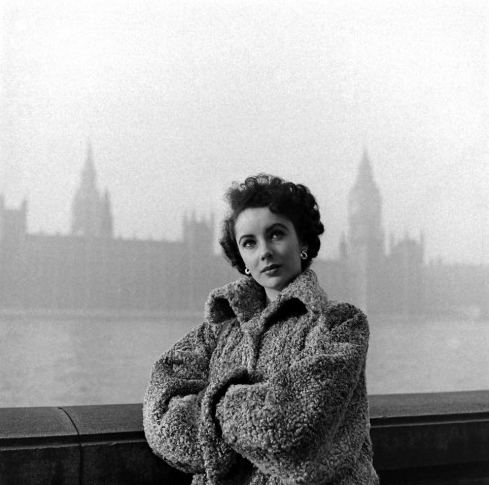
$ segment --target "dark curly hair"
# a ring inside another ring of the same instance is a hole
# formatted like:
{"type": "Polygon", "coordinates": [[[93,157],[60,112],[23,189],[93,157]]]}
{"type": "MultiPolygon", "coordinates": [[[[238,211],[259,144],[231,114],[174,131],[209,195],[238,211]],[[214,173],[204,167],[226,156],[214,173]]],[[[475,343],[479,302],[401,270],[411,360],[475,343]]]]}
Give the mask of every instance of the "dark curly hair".
{"type": "Polygon", "coordinates": [[[220,244],[226,257],[233,267],[237,268],[240,273],[245,274],[245,265],[241,257],[235,237],[234,228],[238,216],[246,209],[253,208],[268,207],[271,212],[288,218],[293,224],[300,241],[308,246],[308,258],[302,261],[302,271],[308,268],[320,250],[320,241],[319,237],[324,231],[324,227],[320,220],[320,212],[315,198],[306,186],[286,181],[279,177],[267,174],[259,174],[248,178],[242,183],[233,182],[225,196],[230,208],[230,212],[223,222],[220,244]]]}

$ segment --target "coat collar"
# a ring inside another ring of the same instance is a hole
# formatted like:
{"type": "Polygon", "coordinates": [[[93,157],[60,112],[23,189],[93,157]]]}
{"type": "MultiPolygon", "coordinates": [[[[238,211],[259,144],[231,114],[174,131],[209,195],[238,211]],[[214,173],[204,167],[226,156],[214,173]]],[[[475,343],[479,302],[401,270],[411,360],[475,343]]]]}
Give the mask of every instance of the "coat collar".
{"type": "Polygon", "coordinates": [[[237,318],[241,324],[260,314],[262,318],[267,318],[274,314],[288,302],[295,300],[300,301],[308,312],[321,313],[327,304],[327,296],[318,283],[317,277],[313,270],[309,269],[303,272],[278,294],[276,299],[267,306],[264,289],[250,277],[243,277],[211,292],[206,303],[205,312],[206,319],[210,323],[218,324],[230,318],[237,318]]]}

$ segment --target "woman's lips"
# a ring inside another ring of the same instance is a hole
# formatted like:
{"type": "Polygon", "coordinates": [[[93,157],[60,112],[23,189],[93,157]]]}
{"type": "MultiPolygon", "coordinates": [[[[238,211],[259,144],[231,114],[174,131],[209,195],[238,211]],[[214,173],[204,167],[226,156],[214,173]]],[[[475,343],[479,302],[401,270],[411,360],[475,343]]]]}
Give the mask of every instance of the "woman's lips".
{"type": "Polygon", "coordinates": [[[280,269],[280,265],[276,264],[271,264],[273,265],[266,266],[262,271],[262,273],[264,273],[270,276],[271,275],[275,275],[278,271],[280,269]]]}

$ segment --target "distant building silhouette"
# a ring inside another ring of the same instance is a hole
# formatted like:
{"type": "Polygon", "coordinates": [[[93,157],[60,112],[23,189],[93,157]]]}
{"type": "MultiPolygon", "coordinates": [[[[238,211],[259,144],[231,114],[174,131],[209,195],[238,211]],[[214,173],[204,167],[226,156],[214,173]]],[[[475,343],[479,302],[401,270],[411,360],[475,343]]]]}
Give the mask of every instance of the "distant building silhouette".
{"type": "Polygon", "coordinates": [[[313,266],[331,297],[352,302],[366,312],[375,314],[382,313],[413,315],[425,314],[428,310],[425,304],[427,296],[425,285],[424,254],[424,241],[422,237],[419,242],[406,236],[396,243],[392,237],[388,253],[385,249],[385,234],[382,224],[382,199],[380,190],[374,179],[372,167],[367,152],[363,152],[356,179],[348,197],[348,236],[342,235],[339,245],[339,256],[337,260],[317,261],[313,266]]]}
{"type": "MultiPolygon", "coordinates": [[[[66,235],[29,234],[26,227],[27,205],[25,200],[18,209],[7,208],[0,195],[0,309],[44,311],[170,312],[181,313],[202,310],[208,291],[240,276],[220,255],[214,254],[214,220],[187,215],[183,219],[183,235],[180,241],[126,239],[113,237],[113,218],[108,190],[102,195],[97,186],[93,150],[89,143],[79,186],[73,199],[71,233],[66,235]]],[[[398,242],[391,236],[387,252],[382,221],[382,200],[380,190],[375,181],[371,164],[366,150],[361,160],[355,183],[348,198],[348,235],[343,234],[339,242],[337,259],[314,261],[313,266],[330,298],[352,302],[370,314],[383,313],[413,315],[448,313],[471,306],[480,308],[481,313],[486,313],[489,293],[489,268],[484,265],[447,265],[440,262],[424,264],[424,234],[417,241],[407,235],[398,242]]]]}
{"type": "Polygon", "coordinates": [[[81,182],[76,192],[72,206],[72,219],[71,234],[88,237],[112,237],[113,233],[113,224],[110,200],[108,191],[105,192],[103,196],[99,193],[96,182],[96,175],[91,144],[89,141],[87,152],[86,161],[81,174],[81,182]]]}
{"type": "Polygon", "coordinates": [[[370,162],[365,150],[359,169],[356,181],[350,193],[348,203],[349,241],[348,271],[351,288],[351,301],[367,311],[377,311],[383,308],[382,296],[382,289],[385,279],[386,263],[384,251],[384,234],[381,223],[382,219],[382,201],[379,189],[374,181],[370,162]]]}

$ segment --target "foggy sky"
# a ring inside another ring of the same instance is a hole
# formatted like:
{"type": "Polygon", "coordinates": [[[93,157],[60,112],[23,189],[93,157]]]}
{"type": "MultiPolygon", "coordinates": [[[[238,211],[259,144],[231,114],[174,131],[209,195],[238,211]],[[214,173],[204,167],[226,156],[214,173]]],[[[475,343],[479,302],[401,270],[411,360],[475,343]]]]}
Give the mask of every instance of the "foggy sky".
{"type": "Polygon", "coordinates": [[[112,198],[116,235],[173,239],[180,237],[181,219],[186,212],[223,215],[222,195],[230,182],[258,172],[270,172],[309,186],[318,199],[326,227],[323,256],[336,256],[340,233],[347,230],[347,200],[363,151],[367,149],[383,199],[383,224],[387,235],[418,237],[420,230],[425,231],[427,259],[439,256],[448,261],[489,262],[489,167],[489,109],[488,92],[489,4],[485,1],[263,1],[144,1],[4,0],[1,4],[0,187],[8,206],[15,207],[26,197],[29,204],[29,231],[68,232],[70,220],[70,208],[90,139],[92,143],[100,189],[108,188],[112,198]]]}

